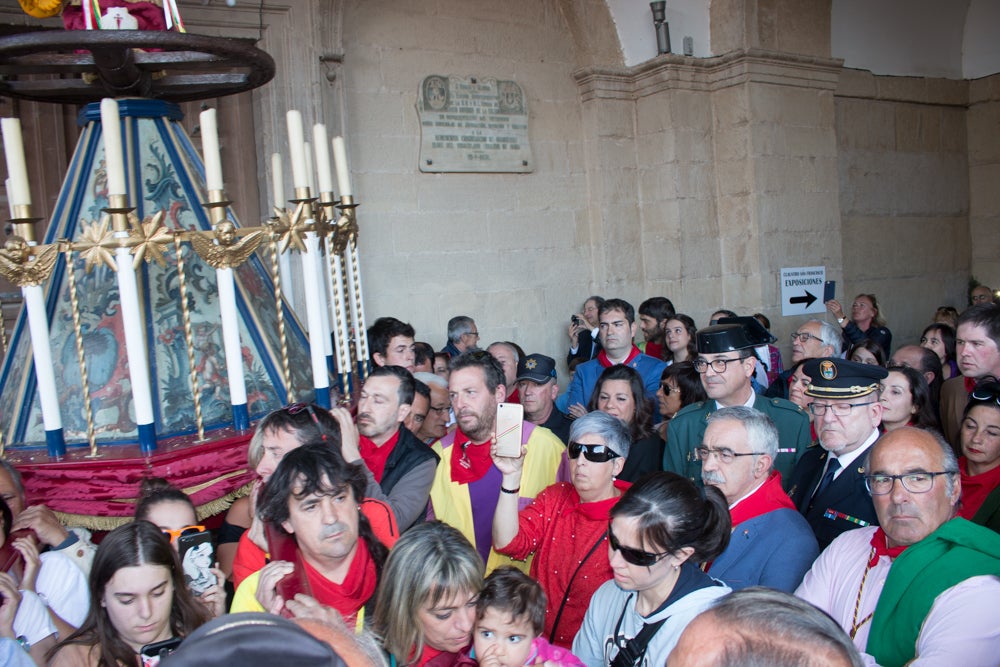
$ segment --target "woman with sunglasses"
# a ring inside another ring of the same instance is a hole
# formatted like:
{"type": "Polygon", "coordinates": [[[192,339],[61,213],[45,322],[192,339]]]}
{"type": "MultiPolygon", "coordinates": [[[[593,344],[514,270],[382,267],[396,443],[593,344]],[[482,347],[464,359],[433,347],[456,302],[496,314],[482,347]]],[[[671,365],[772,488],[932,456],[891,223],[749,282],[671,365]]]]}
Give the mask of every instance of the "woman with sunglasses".
{"type": "Polygon", "coordinates": [[[706,400],[707,396],[699,374],[694,368],[693,361],[681,361],[673,363],[665,368],[661,375],[660,385],[657,391],[658,409],[663,421],[654,428],[665,443],[667,428],[670,419],[684,407],[696,402],[706,400]]]}
{"type": "Polygon", "coordinates": [[[977,386],[971,395],[965,410],[960,432],[962,455],[959,459],[961,478],[962,497],[958,515],[1000,533],[1000,382],[984,382],[977,386]]]}
{"type": "Polygon", "coordinates": [[[663,665],[687,624],[719,598],[729,593],[730,588],[701,571],[699,564],[716,558],[728,545],[731,529],[729,509],[723,493],[711,485],[701,490],[690,480],[670,472],[659,472],[647,476],[632,486],[612,509],[607,530],[609,557],[614,578],[600,586],[591,599],[582,626],[573,643],[572,650],[589,667],[613,665],[617,667],[658,667],[663,665]]]}
{"type": "Polygon", "coordinates": [[[523,455],[519,458],[499,457],[492,451],[495,465],[503,474],[501,489],[494,516],[492,534],[495,551],[524,561],[534,554],[529,573],[539,581],[547,597],[544,633],[550,643],[568,648],[582,621],[587,603],[596,589],[611,576],[606,539],[609,511],[629,486],[627,482],[615,480],[629,456],[631,437],[623,421],[603,412],[590,412],[572,422],[568,451],[570,483],[557,483],[545,489],[526,507],[518,513],[518,497],[515,491],[520,485],[523,455]]]}
{"type": "Polygon", "coordinates": [[[187,635],[210,618],[204,607],[198,603],[185,586],[177,556],[164,534],[154,525],[142,519],[124,525],[110,532],[98,546],[89,578],[89,588],[93,603],[81,627],[63,640],[50,652],[48,665],[59,667],[129,667],[140,664],[139,654],[143,646],[187,635]]]}
{"type": "MultiPolygon", "coordinates": [[[[149,477],[141,482],[134,518],[150,522],[158,527],[169,540],[174,550],[178,551],[178,537],[206,531],[205,527],[198,524],[195,507],[188,496],[163,478],[149,477]]],[[[194,594],[196,598],[205,608],[211,617],[218,617],[226,612],[226,595],[224,589],[225,576],[217,566],[209,570],[216,580],[200,594],[194,594]]]]}
{"type": "Polygon", "coordinates": [[[623,480],[633,482],[646,473],[662,469],[664,442],[652,426],[653,402],[646,397],[643,379],[639,372],[627,365],[617,364],[605,369],[598,378],[589,401],[588,410],[604,412],[620,419],[628,426],[632,440],[628,459],[617,477],[623,480]]]}

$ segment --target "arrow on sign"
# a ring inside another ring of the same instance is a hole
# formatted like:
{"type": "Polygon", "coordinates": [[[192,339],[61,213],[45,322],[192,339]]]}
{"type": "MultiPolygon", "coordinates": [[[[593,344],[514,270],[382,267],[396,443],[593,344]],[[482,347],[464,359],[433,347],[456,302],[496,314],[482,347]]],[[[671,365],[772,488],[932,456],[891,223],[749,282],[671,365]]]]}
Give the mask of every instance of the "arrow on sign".
{"type": "Polygon", "coordinates": [[[789,300],[790,304],[805,304],[806,309],[813,304],[817,299],[817,297],[811,293],[807,289],[804,296],[800,296],[792,297],[789,300]]]}

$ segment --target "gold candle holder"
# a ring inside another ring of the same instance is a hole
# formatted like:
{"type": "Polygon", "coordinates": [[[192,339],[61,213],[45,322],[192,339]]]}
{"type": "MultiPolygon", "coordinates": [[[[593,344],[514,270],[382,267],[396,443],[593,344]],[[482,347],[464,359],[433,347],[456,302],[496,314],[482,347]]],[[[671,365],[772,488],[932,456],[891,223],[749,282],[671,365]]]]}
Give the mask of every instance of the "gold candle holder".
{"type": "Polygon", "coordinates": [[[303,204],[303,211],[302,218],[310,220],[313,219],[313,205],[316,200],[313,196],[309,187],[296,187],[294,190],[295,197],[290,201],[296,204],[303,204]]]}
{"type": "Polygon", "coordinates": [[[129,230],[129,224],[128,215],[136,208],[129,206],[127,195],[122,194],[108,195],[108,207],[102,209],[111,216],[112,227],[116,237],[120,237],[124,234],[127,235],[129,230]]]}
{"type": "Polygon", "coordinates": [[[12,235],[19,237],[30,245],[34,245],[36,241],[35,230],[35,223],[43,219],[42,218],[33,216],[31,205],[23,204],[18,204],[13,206],[13,216],[8,220],[12,226],[12,235]]]}

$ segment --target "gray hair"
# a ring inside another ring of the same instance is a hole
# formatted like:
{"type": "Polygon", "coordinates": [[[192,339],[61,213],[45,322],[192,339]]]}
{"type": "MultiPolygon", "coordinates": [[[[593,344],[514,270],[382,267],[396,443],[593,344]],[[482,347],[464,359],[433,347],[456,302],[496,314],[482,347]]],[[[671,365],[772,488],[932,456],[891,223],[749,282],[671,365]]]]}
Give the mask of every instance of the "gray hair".
{"type": "Polygon", "coordinates": [[[724,596],[705,613],[711,614],[726,631],[723,641],[725,646],[715,663],[716,667],[807,667],[832,664],[828,661],[834,656],[840,659],[834,663],[862,667],[864,662],[849,636],[829,615],[806,601],[784,592],[764,587],[749,587],[724,596]]]}
{"type": "Polygon", "coordinates": [[[779,448],[779,433],[771,418],[762,412],[746,406],[734,406],[720,409],[708,415],[707,424],[728,420],[740,422],[747,432],[747,443],[751,451],[767,454],[771,458],[773,466],[779,448]]]}
{"type": "Polygon", "coordinates": [[[464,334],[472,333],[474,321],[470,316],[459,315],[451,318],[448,323],[447,330],[447,336],[450,343],[458,343],[464,334]]]}
{"type": "Polygon", "coordinates": [[[598,411],[594,411],[574,420],[570,428],[569,439],[574,442],[584,435],[595,435],[603,439],[606,445],[623,458],[628,459],[631,443],[631,437],[629,428],[623,420],[606,413],[598,411]]]}
{"type": "Polygon", "coordinates": [[[509,350],[512,355],[514,359],[514,363],[517,364],[520,359],[517,349],[509,343],[504,341],[495,341],[487,346],[487,351],[494,347],[504,347],[509,350]]]}
{"type": "Polygon", "coordinates": [[[819,324],[820,332],[819,338],[824,346],[830,346],[832,351],[831,356],[835,356],[840,352],[842,343],[842,336],[841,331],[838,327],[827,321],[813,318],[806,322],[819,324]]]}
{"type": "Polygon", "coordinates": [[[427,385],[435,385],[448,390],[448,381],[438,375],[424,371],[413,373],[414,378],[422,382],[427,385]]]}

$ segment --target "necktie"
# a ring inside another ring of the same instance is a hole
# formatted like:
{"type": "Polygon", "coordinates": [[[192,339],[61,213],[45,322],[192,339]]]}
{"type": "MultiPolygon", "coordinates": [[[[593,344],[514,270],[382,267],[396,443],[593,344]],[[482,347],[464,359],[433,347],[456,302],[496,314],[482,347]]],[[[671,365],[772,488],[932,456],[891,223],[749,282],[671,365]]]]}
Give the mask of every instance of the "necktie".
{"type": "Polygon", "coordinates": [[[822,494],[824,490],[828,487],[833,480],[836,472],[841,468],[841,466],[838,458],[830,457],[828,464],[827,469],[816,490],[813,497],[815,498],[822,494]]]}

